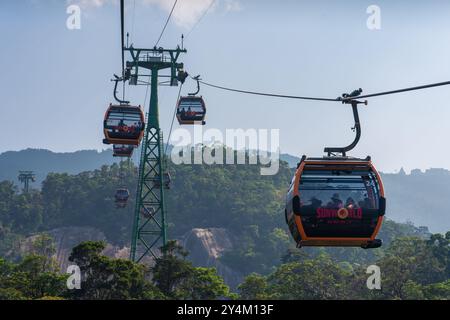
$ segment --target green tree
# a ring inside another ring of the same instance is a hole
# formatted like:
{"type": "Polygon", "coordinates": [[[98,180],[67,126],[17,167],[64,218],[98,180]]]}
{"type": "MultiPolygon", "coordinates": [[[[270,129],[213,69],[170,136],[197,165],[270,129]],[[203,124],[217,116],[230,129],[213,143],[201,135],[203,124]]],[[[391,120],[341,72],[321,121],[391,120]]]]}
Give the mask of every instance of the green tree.
{"type": "Polygon", "coordinates": [[[175,241],[169,241],[165,247],[161,248],[162,256],[156,259],[156,263],[152,269],[153,281],[157,288],[167,297],[171,299],[213,299],[231,297],[235,297],[230,294],[228,286],[225,285],[222,278],[218,276],[216,270],[211,268],[195,268],[186,258],[189,254],[175,241]]]}
{"type": "Polygon", "coordinates": [[[269,291],[273,293],[273,297],[279,299],[297,300],[298,299],[342,299],[346,297],[347,293],[347,283],[350,276],[349,272],[341,267],[340,265],[324,254],[314,259],[308,259],[297,262],[293,262],[281,265],[277,270],[268,277],[269,291]]]}
{"type": "Polygon", "coordinates": [[[450,279],[440,283],[436,283],[428,285],[423,288],[423,291],[426,298],[432,300],[450,300],[450,279]]]}
{"type": "Polygon", "coordinates": [[[195,267],[187,280],[186,281],[182,290],[184,293],[184,298],[195,300],[212,300],[220,298],[233,298],[236,296],[231,294],[228,286],[224,282],[223,278],[217,275],[216,269],[212,268],[195,267]]]}
{"type": "Polygon", "coordinates": [[[61,274],[45,261],[47,257],[35,255],[28,255],[18,264],[9,263],[4,260],[0,259],[0,295],[2,299],[39,299],[48,296],[63,296],[66,290],[65,283],[67,277],[61,274]]]}
{"type": "Polygon", "coordinates": [[[81,290],[73,290],[71,294],[75,299],[102,300],[112,299],[119,300],[140,299],[159,296],[158,292],[145,280],[145,270],[143,265],[140,265],[128,260],[120,259],[112,259],[101,254],[105,247],[105,244],[101,242],[84,242],[73,249],[69,259],[71,261],[78,265],[82,274],[81,290]]]}
{"type": "Polygon", "coordinates": [[[267,278],[261,275],[254,273],[252,273],[245,278],[243,283],[240,284],[238,288],[240,293],[239,298],[246,300],[266,300],[271,298],[271,294],[269,292],[268,287],[267,278]]]}

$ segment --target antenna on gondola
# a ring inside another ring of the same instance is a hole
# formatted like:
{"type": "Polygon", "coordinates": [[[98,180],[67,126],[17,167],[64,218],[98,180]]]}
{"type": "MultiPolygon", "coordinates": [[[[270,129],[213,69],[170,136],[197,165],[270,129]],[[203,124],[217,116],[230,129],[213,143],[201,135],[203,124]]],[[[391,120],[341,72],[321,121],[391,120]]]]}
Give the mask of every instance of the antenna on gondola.
{"type": "Polygon", "coordinates": [[[361,95],[363,91],[361,88],[353,91],[351,94],[342,93],[342,97],[337,98],[338,101],[342,101],[343,104],[351,104],[353,113],[354,121],[355,119],[355,124],[352,128],[353,131],[356,131],[356,136],[352,143],[345,147],[326,147],[323,151],[329,155],[327,156],[335,156],[338,152],[343,156],[341,157],[346,157],[346,153],[351,150],[355,148],[359,141],[361,136],[361,126],[359,118],[358,109],[358,105],[363,104],[368,106],[368,100],[361,101],[353,99],[361,95]]]}

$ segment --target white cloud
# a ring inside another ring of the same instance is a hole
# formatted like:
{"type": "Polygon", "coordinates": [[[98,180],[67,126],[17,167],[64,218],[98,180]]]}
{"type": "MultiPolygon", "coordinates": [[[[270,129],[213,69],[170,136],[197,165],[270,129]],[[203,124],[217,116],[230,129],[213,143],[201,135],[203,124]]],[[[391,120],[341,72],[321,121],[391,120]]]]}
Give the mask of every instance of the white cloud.
{"type": "Polygon", "coordinates": [[[83,9],[98,8],[102,7],[107,4],[118,4],[120,0],[66,0],[69,5],[75,4],[73,5],[78,5],[83,9]]]}
{"type": "MultiPolygon", "coordinates": [[[[223,12],[240,11],[242,8],[239,0],[179,0],[171,18],[175,24],[181,27],[188,29],[192,27],[202,16],[208,9],[212,12],[213,11],[220,7],[223,12]]],[[[83,9],[99,8],[111,4],[117,5],[120,0],[67,0],[67,4],[74,4],[78,5],[83,9]]],[[[168,13],[170,12],[174,4],[174,0],[136,0],[138,4],[139,2],[143,5],[147,5],[156,6],[168,13]]],[[[132,1],[127,1],[125,4],[129,6],[132,1]]]]}
{"type": "MultiPolygon", "coordinates": [[[[215,0],[178,0],[177,5],[173,13],[172,18],[175,24],[185,28],[189,28],[193,26],[196,22],[203,14],[212,4],[215,0]]],[[[155,5],[159,7],[163,10],[169,13],[173,6],[174,1],[168,0],[142,0],[144,4],[155,5]]],[[[211,11],[215,9],[216,3],[211,11]]]]}
{"type": "Polygon", "coordinates": [[[235,0],[225,0],[225,10],[226,12],[233,11],[240,11],[242,10],[242,6],[241,6],[240,2],[239,2],[235,0]]]}

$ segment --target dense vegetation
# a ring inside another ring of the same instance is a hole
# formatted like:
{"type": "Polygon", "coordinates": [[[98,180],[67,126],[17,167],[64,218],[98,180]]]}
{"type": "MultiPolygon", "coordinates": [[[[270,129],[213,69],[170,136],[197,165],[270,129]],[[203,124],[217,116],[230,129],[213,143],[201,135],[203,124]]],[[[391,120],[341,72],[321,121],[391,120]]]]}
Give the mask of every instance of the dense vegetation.
{"type": "Polygon", "coordinates": [[[128,260],[109,258],[101,254],[106,245],[101,242],[85,242],[73,248],[69,260],[80,268],[82,281],[80,289],[68,289],[67,282],[73,283],[69,276],[60,274],[54,260],[54,249],[51,239],[47,236],[43,235],[34,240],[32,252],[16,264],[0,258],[0,300],[44,299],[48,300],[67,299],[101,300],[112,299],[117,300],[128,299],[229,299],[235,297],[217,274],[215,270],[210,268],[193,267],[191,263],[185,259],[187,254],[175,241],[169,242],[153,267],[147,269],[144,265],[134,263],[128,260]]]}
{"type": "Polygon", "coordinates": [[[393,241],[383,257],[378,260],[377,264],[382,270],[382,290],[368,290],[366,286],[366,274],[364,266],[335,261],[327,253],[322,253],[315,257],[311,257],[301,251],[289,251],[283,256],[281,265],[269,275],[250,274],[239,287],[239,294],[231,293],[228,287],[213,268],[194,267],[186,258],[188,253],[174,241],[169,242],[152,268],[123,259],[113,259],[100,254],[106,245],[101,242],[84,242],[73,249],[69,259],[81,268],[82,280],[80,290],[69,290],[67,286],[68,275],[61,275],[58,271],[53,257],[54,249],[50,238],[44,235],[37,237],[33,244],[33,250],[18,263],[12,263],[0,258],[0,299],[130,299],[317,299],[450,299],[450,261],[449,257],[450,231],[446,236],[436,235],[427,240],[415,238],[406,238],[393,241]]]}
{"type": "Polygon", "coordinates": [[[381,290],[369,290],[366,285],[368,275],[366,271],[367,265],[353,264],[333,259],[325,252],[313,258],[298,251],[287,253],[283,258],[283,264],[268,276],[253,274],[249,275],[239,287],[242,299],[450,299],[450,231],[445,237],[441,235],[434,235],[428,240],[411,237],[393,241],[382,257],[375,262],[381,271],[381,290]]]}
{"type": "MultiPolygon", "coordinates": [[[[409,224],[400,224],[388,221],[384,224],[380,236],[385,244],[383,248],[367,251],[356,248],[296,249],[286,230],[283,213],[284,194],[293,171],[283,162],[276,176],[261,176],[258,166],[241,165],[209,166],[172,166],[170,170],[173,178],[172,190],[168,194],[169,233],[171,238],[180,238],[193,228],[225,227],[233,237],[234,249],[226,253],[221,261],[240,274],[248,276],[237,291],[245,298],[305,299],[328,298],[346,299],[352,298],[399,299],[417,298],[436,299],[450,299],[450,235],[432,235],[409,224]],[[365,271],[369,264],[377,264],[382,269],[382,290],[369,291],[364,283],[368,276],[365,271]]],[[[123,210],[116,210],[113,199],[115,189],[123,183],[131,190],[136,188],[137,169],[122,162],[121,167],[117,164],[74,175],[51,173],[44,179],[41,190],[33,190],[28,194],[21,194],[11,181],[0,182],[0,258],[0,297],[36,299],[46,297],[57,297],[79,299],[104,299],[189,298],[193,299],[235,297],[212,269],[194,267],[185,259],[187,254],[173,243],[165,252],[164,259],[151,270],[124,260],[111,259],[101,254],[105,244],[97,243],[84,243],[73,249],[71,259],[81,267],[83,273],[99,275],[84,282],[82,291],[68,291],[65,287],[66,276],[61,276],[52,262],[51,249],[39,250],[24,255],[17,249],[22,238],[61,227],[84,226],[95,227],[105,234],[108,242],[121,246],[129,245],[133,212],[132,204],[123,210]],[[169,276],[166,268],[174,264],[182,269],[169,276]],[[120,169],[126,173],[124,182],[119,179],[120,169]],[[49,283],[50,287],[42,287],[43,283],[49,283]]],[[[131,204],[135,200],[132,192],[131,204]]]]}
{"type": "MultiPolygon", "coordinates": [[[[402,170],[398,173],[388,173],[382,174],[385,188],[389,196],[388,201],[388,214],[392,220],[404,222],[411,221],[418,226],[424,225],[437,232],[445,233],[450,227],[450,216],[447,212],[447,208],[450,207],[450,170],[431,168],[423,172],[419,170],[412,170],[411,174],[407,174],[402,170]]],[[[7,180],[17,182],[18,170],[33,170],[36,174],[37,182],[32,184],[34,188],[41,188],[41,184],[47,177],[49,173],[66,173],[77,175],[82,172],[93,171],[104,165],[111,165],[119,160],[113,158],[111,149],[100,152],[93,150],[87,150],[68,153],[56,153],[46,150],[27,149],[27,150],[7,152],[0,154],[0,181],[7,180]]],[[[300,158],[285,154],[280,154],[281,159],[288,162],[291,168],[297,164],[300,158]]],[[[133,157],[134,162],[139,161],[139,153],[137,149],[133,157]]]]}

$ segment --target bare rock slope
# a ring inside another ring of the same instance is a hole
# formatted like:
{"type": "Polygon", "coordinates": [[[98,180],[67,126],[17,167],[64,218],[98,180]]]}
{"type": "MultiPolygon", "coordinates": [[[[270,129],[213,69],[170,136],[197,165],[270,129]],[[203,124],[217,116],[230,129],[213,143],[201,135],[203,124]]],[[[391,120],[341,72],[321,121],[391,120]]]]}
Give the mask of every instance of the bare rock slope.
{"type": "Polygon", "coordinates": [[[227,250],[231,250],[233,248],[232,237],[226,229],[220,228],[211,228],[205,229],[195,228],[186,234],[181,241],[185,249],[190,253],[189,258],[195,266],[212,267],[216,268],[219,275],[223,277],[226,283],[232,288],[236,288],[238,284],[242,281],[243,277],[242,275],[223,264],[220,259],[227,250]]]}

